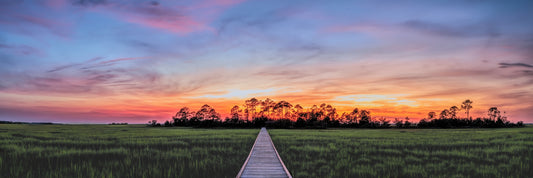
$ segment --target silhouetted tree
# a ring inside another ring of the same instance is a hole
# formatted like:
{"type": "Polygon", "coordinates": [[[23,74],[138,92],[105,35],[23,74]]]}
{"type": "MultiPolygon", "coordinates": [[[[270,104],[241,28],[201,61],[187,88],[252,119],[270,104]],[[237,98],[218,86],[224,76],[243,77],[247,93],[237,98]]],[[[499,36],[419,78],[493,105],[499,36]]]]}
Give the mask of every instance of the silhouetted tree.
{"type": "Polygon", "coordinates": [[[231,121],[234,123],[236,123],[240,120],[242,113],[242,111],[238,105],[233,106],[230,112],[231,117],[231,121]]]}
{"type": "Polygon", "coordinates": [[[332,106],[328,104],[328,106],[327,104],[324,110],[325,114],[324,121],[326,124],[326,126],[331,124],[331,123],[335,121],[337,116],[336,109],[332,107],[332,106]]]}
{"type": "Polygon", "coordinates": [[[458,110],[459,112],[459,108],[456,106],[452,106],[451,108],[450,106],[449,113],[449,117],[453,118],[451,119],[456,119],[457,113],[458,110]]]}
{"type": "Polygon", "coordinates": [[[153,126],[151,127],[160,126],[159,122],[158,124],[157,121],[157,120],[153,120],[148,122],[148,126],[153,126]]]}
{"type": "Polygon", "coordinates": [[[260,103],[260,101],[255,98],[251,98],[251,99],[245,101],[245,103],[248,113],[251,114],[253,120],[254,117],[255,119],[256,109],[256,105],[257,107],[260,103]]]}
{"type": "Polygon", "coordinates": [[[359,122],[360,126],[364,127],[368,127],[368,123],[369,125],[371,120],[370,113],[370,111],[365,110],[361,110],[360,113],[360,118],[359,122]]]}
{"type": "Polygon", "coordinates": [[[468,99],[464,101],[463,102],[461,106],[461,109],[465,109],[466,110],[467,118],[467,119],[471,119],[469,115],[469,111],[472,107],[473,109],[472,104],[474,102],[469,99],[468,99]]]}
{"type": "Polygon", "coordinates": [[[405,125],[403,126],[407,128],[411,127],[411,125],[412,123],[408,121],[411,120],[407,117],[406,117],[403,125],[405,125]]]}
{"type": "Polygon", "coordinates": [[[179,125],[185,125],[186,121],[187,123],[191,116],[191,114],[190,109],[187,107],[183,107],[173,116],[174,124],[174,125],[178,126],[179,125]]]}
{"type": "Polygon", "coordinates": [[[359,119],[359,110],[358,108],[354,108],[354,110],[352,110],[352,111],[348,116],[347,118],[349,123],[356,124],[357,122],[358,117],[359,119]]]}
{"type": "Polygon", "coordinates": [[[489,118],[494,121],[497,120],[495,119],[500,117],[500,111],[496,108],[498,107],[491,107],[490,109],[489,107],[488,114],[489,118]]]}
{"type": "Polygon", "coordinates": [[[279,102],[275,105],[275,109],[277,109],[280,113],[279,112],[280,116],[280,119],[283,118],[287,117],[285,116],[286,112],[285,112],[286,110],[291,108],[292,106],[289,102],[285,101],[281,101],[279,102]]]}
{"type": "Polygon", "coordinates": [[[263,113],[266,113],[267,117],[271,118],[271,115],[273,111],[273,109],[276,103],[271,99],[270,98],[266,98],[268,99],[264,99],[266,100],[261,102],[261,106],[263,113]]]}
{"type": "Polygon", "coordinates": [[[199,111],[196,112],[196,116],[200,121],[205,120],[216,120],[220,119],[220,117],[218,113],[213,108],[206,104],[202,106],[199,111]]]}
{"type": "Polygon", "coordinates": [[[425,119],[421,119],[417,125],[417,127],[421,128],[425,128],[430,126],[430,122],[427,122],[429,121],[425,119]]]}
{"type": "Polygon", "coordinates": [[[398,128],[402,128],[403,126],[403,121],[397,118],[395,118],[394,122],[396,127],[398,128]]]}
{"type": "Polygon", "coordinates": [[[445,110],[441,111],[440,115],[440,119],[447,119],[449,115],[449,111],[447,109],[443,109],[445,110]]]}
{"type": "Polygon", "coordinates": [[[167,121],[164,122],[164,126],[167,127],[171,127],[172,126],[171,122],[167,120],[167,121]]]}
{"type": "Polygon", "coordinates": [[[383,118],[379,119],[381,129],[382,128],[389,128],[390,126],[389,121],[390,123],[390,121],[382,117],[383,118]]]}
{"type": "Polygon", "coordinates": [[[429,112],[428,115],[428,119],[431,120],[435,118],[436,114],[435,112],[429,112]]]}
{"type": "MultiPolygon", "coordinates": [[[[301,116],[304,110],[302,106],[298,104],[296,104],[293,109],[294,117],[296,117],[296,119],[302,118],[299,116],[301,116]]],[[[294,119],[293,117],[292,119],[294,119]]]]}
{"type": "Polygon", "coordinates": [[[318,109],[317,105],[313,105],[309,110],[308,113],[309,111],[308,117],[307,119],[309,123],[314,122],[318,120],[317,114],[319,110],[318,109]]]}
{"type": "MultiPolygon", "coordinates": [[[[389,121],[382,117],[379,119],[372,119],[369,111],[355,108],[350,112],[345,112],[339,117],[334,107],[324,103],[319,106],[314,105],[306,111],[301,105],[297,104],[293,107],[289,102],[285,101],[275,102],[269,99],[263,101],[253,98],[245,101],[244,108],[246,115],[251,114],[254,119],[250,122],[243,122],[243,109],[238,105],[232,106],[230,115],[223,121],[220,120],[220,115],[213,108],[206,104],[201,107],[197,112],[191,111],[186,107],[181,108],[173,117],[173,122],[172,120],[164,122],[164,126],[174,126],[213,127],[259,127],[263,126],[281,128],[316,128],[339,127],[383,128],[390,128],[389,121]],[[256,107],[258,102],[261,107],[258,114],[256,107]]],[[[493,107],[488,110],[488,118],[478,118],[474,120],[470,118],[458,118],[456,114],[459,108],[453,105],[449,110],[445,108],[440,114],[440,119],[434,119],[437,113],[433,112],[428,112],[428,118],[420,120],[416,125],[410,122],[407,116],[403,121],[395,118],[394,122],[397,128],[467,128],[471,127],[484,128],[513,127],[523,126],[523,122],[519,122],[515,124],[508,121],[504,113],[503,117],[497,108],[493,107]]],[[[162,126],[156,120],[148,121],[148,126],[162,126]]],[[[465,101],[461,107],[466,110],[472,102],[465,101]]]]}

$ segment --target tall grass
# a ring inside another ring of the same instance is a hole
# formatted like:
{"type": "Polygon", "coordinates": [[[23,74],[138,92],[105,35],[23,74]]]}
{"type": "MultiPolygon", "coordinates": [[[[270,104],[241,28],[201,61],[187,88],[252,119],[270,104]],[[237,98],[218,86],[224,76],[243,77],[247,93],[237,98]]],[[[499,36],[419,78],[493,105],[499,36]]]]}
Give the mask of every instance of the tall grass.
{"type": "Polygon", "coordinates": [[[285,164],[294,177],[529,177],[533,176],[533,126],[524,128],[502,129],[384,129],[380,130],[360,129],[295,130],[273,129],[269,131],[276,147],[285,164]]]}
{"type": "Polygon", "coordinates": [[[36,125],[0,124],[0,177],[159,177],[234,177],[237,173],[245,160],[258,132],[258,129],[201,129],[179,128],[148,128],[142,125],[36,125]]]}

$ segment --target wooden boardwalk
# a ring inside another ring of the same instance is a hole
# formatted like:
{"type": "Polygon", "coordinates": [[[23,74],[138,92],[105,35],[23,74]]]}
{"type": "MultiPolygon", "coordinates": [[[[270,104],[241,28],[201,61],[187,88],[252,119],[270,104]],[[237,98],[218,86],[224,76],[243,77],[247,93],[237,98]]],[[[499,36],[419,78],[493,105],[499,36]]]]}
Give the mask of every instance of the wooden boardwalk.
{"type": "Polygon", "coordinates": [[[264,126],[259,133],[247,159],[246,160],[236,178],[254,178],[267,177],[271,178],[278,177],[292,178],[289,171],[288,171],[275,148],[270,136],[264,126]]]}

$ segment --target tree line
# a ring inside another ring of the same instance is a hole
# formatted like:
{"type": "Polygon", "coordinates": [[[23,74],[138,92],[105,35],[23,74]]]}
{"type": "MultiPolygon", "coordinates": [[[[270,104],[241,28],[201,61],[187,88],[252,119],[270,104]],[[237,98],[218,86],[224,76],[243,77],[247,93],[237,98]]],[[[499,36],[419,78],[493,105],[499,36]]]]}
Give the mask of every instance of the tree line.
{"type": "Polygon", "coordinates": [[[506,117],[501,115],[499,110],[495,107],[491,107],[488,111],[487,117],[473,119],[470,117],[473,101],[466,99],[460,107],[453,106],[440,112],[439,116],[434,112],[429,112],[428,117],[421,120],[418,123],[410,121],[408,117],[401,119],[396,118],[392,121],[385,118],[373,118],[370,111],[363,109],[355,108],[349,112],[338,113],[336,108],[329,104],[324,103],[305,109],[299,104],[294,105],[286,101],[281,101],[277,102],[271,99],[260,100],[252,98],[244,101],[243,106],[236,105],[231,108],[229,116],[222,119],[219,113],[213,108],[205,103],[198,111],[193,111],[187,107],[182,107],[171,119],[159,124],[156,120],[149,121],[147,126],[162,126],[169,127],[176,126],[199,127],[219,127],[242,128],[270,127],[271,128],[490,128],[513,127],[519,127],[523,126],[523,122],[511,123],[506,117]],[[466,114],[466,118],[459,118],[458,112],[464,110],[466,114]]]}

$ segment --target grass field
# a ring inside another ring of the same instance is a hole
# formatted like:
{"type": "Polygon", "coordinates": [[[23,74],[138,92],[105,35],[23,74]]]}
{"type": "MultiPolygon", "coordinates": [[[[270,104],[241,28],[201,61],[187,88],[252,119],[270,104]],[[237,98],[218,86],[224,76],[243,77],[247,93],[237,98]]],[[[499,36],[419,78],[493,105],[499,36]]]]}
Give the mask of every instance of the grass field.
{"type": "Polygon", "coordinates": [[[34,125],[0,124],[0,177],[37,177],[41,178],[50,177],[234,177],[237,173],[245,160],[260,129],[203,129],[181,128],[148,128],[142,125],[34,125]]]}
{"type": "MultiPolygon", "coordinates": [[[[182,128],[154,128],[141,125],[38,125],[0,124],[0,177],[234,177],[244,162],[260,129],[204,129],[182,128]]],[[[349,129],[291,130],[273,129],[269,130],[275,145],[287,167],[294,177],[531,177],[533,173],[533,127],[507,129],[349,129]]]]}
{"type": "Polygon", "coordinates": [[[338,129],[316,130],[291,130],[271,129],[269,132],[279,153],[290,172],[295,177],[451,177],[533,177],[533,126],[524,128],[500,129],[375,129],[338,129]]]}

